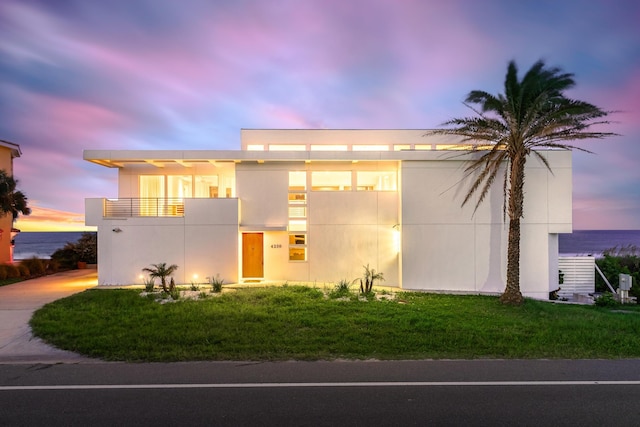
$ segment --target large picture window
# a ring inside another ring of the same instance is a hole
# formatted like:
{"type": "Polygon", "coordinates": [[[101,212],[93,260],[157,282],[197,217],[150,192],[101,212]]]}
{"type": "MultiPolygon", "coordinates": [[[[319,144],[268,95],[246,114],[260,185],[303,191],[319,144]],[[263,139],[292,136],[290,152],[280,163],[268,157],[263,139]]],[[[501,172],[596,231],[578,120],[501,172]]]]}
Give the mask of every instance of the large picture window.
{"type": "Polygon", "coordinates": [[[351,191],[352,185],[352,171],[313,171],[311,174],[311,186],[313,191],[351,191]]]}
{"type": "Polygon", "coordinates": [[[397,174],[393,171],[357,171],[357,191],[397,191],[397,174]]]}
{"type": "Polygon", "coordinates": [[[140,210],[139,214],[142,216],[158,216],[162,211],[165,201],[165,187],[164,176],[160,175],[140,175],[139,180],[140,210]]]}
{"type": "Polygon", "coordinates": [[[176,199],[190,198],[193,196],[192,185],[192,175],[168,175],[167,178],[167,196],[170,198],[178,198],[176,199]]]}
{"type": "Polygon", "coordinates": [[[213,175],[209,176],[195,176],[195,184],[194,188],[195,190],[194,197],[201,198],[215,198],[220,197],[219,190],[219,181],[217,175],[213,175]]]}

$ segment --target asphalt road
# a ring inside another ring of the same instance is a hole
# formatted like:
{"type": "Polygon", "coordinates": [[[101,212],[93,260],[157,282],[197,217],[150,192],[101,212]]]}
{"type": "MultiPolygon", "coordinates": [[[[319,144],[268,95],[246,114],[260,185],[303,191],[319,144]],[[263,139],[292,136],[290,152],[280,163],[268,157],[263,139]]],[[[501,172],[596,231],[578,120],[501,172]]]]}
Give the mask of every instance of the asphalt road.
{"type": "Polygon", "coordinates": [[[390,426],[457,425],[500,426],[505,425],[558,426],[640,426],[640,360],[595,361],[565,361],[478,360],[474,361],[415,361],[393,362],[364,361],[251,363],[247,362],[219,362],[152,364],[105,363],[0,365],[0,423],[4,426],[25,425],[213,425],[246,426],[390,426]]]}

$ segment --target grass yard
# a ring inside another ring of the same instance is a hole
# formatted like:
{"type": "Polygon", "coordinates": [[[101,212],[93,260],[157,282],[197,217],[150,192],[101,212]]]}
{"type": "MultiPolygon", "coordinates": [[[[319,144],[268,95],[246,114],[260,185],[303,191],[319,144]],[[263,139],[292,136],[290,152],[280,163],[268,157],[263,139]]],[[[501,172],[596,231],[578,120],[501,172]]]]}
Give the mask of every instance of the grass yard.
{"type": "Polygon", "coordinates": [[[16,283],[25,280],[22,278],[10,278],[12,279],[8,279],[0,280],[0,287],[16,283]]]}
{"type": "Polygon", "coordinates": [[[182,300],[175,303],[160,304],[149,297],[142,297],[138,290],[89,290],[49,304],[37,311],[31,321],[34,334],[55,346],[105,360],[138,361],[254,360],[378,359],[561,358],[640,358],[640,311],[637,306],[625,306],[624,310],[590,306],[563,305],[529,300],[521,307],[503,306],[496,297],[443,295],[419,293],[399,293],[395,301],[362,301],[352,297],[349,301],[327,298],[322,290],[300,286],[286,286],[263,289],[245,289],[197,301],[182,300]]]}

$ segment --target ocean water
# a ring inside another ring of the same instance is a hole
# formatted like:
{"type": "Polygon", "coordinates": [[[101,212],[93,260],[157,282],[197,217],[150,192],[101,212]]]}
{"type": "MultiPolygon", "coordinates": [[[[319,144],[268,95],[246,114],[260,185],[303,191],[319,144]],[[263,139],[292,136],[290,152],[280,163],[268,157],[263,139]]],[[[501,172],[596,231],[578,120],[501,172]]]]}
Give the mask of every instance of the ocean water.
{"type": "MultiPolygon", "coordinates": [[[[559,234],[559,253],[563,255],[597,255],[610,248],[634,245],[640,248],[640,230],[577,230],[570,234],[559,234]]],[[[68,242],[76,242],[81,236],[83,232],[21,232],[15,238],[14,259],[24,259],[34,256],[41,258],[48,258],[58,249],[62,248],[68,242]]]]}
{"type": "Polygon", "coordinates": [[[15,237],[14,260],[26,259],[35,256],[42,259],[49,258],[56,250],[64,247],[67,242],[75,243],[82,236],[83,232],[21,232],[15,237]]]}
{"type": "Polygon", "coordinates": [[[640,248],[640,230],[577,230],[570,234],[559,234],[559,253],[563,255],[588,255],[599,256],[606,250],[616,247],[620,248],[632,245],[640,248]]]}

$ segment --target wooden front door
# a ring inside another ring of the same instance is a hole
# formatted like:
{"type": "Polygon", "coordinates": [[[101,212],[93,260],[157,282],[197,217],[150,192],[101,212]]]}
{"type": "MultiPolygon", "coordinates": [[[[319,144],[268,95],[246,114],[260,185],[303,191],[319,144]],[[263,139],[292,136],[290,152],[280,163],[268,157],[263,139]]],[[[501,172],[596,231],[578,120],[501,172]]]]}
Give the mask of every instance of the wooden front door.
{"type": "Polygon", "coordinates": [[[263,233],[242,233],[242,272],[243,278],[261,278],[264,276],[263,263],[263,233]]]}

